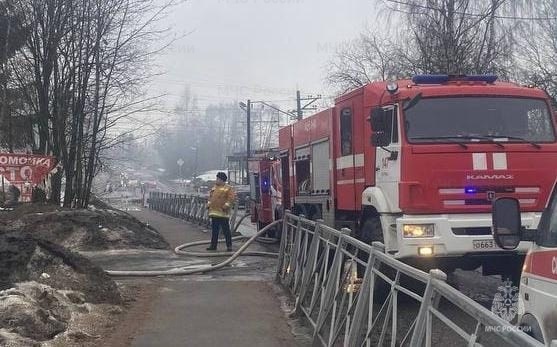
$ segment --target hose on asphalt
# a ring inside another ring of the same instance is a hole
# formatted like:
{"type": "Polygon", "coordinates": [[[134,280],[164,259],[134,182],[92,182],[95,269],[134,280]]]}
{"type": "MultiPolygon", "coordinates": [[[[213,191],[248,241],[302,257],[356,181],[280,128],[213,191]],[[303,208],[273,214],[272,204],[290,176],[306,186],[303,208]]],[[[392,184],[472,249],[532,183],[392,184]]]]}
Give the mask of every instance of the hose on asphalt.
{"type": "MultiPolygon", "coordinates": [[[[204,252],[184,251],[183,249],[195,246],[201,245],[210,244],[211,240],[202,240],[204,241],[199,241],[187,243],[178,246],[173,250],[176,254],[189,256],[202,257],[213,257],[232,256],[235,252],[204,252]]],[[[251,251],[247,251],[241,254],[243,256],[263,256],[276,257],[279,255],[273,252],[251,251]]],[[[276,243],[280,240],[278,239],[260,236],[256,238],[257,242],[268,244],[272,244],[276,243]]],[[[241,224],[244,219],[251,215],[248,213],[243,216],[240,219],[235,225],[230,233],[235,233],[241,224]]],[[[232,241],[237,241],[249,239],[251,237],[241,235],[241,236],[232,237],[232,241]]],[[[225,239],[219,239],[218,242],[223,242],[225,239]]]]}
{"type": "MultiPolygon", "coordinates": [[[[140,277],[163,276],[171,275],[176,276],[198,274],[214,271],[222,268],[228,265],[238,257],[247,253],[246,250],[250,245],[276,225],[282,222],[282,220],[277,220],[264,227],[246,241],[236,252],[206,253],[198,252],[204,256],[224,256],[232,254],[229,258],[222,262],[217,264],[203,266],[195,268],[186,268],[182,267],[165,270],[107,270],[105,271],[109,276],[130,277],[140,277]]],[[[186,254],[191,255],[196,253],[194,252],[187,252],[181,251],[181,248],[185,248],[190,246],[209,243],[211,241],[199,241],[191,243],[185,244],[176,247],[175,252],[181,254],[186,254]]],[[[253,254],[254,253],[260,253],[256,255],[277,256],[277,253],[263,252],[248,252],[253,254]]],[[[242,218],[237,224],[234,230],[236,230],[242,220],[242,218]]],[[[247,238],[243,236],[236,237],[233,239],[247,238]]]]}

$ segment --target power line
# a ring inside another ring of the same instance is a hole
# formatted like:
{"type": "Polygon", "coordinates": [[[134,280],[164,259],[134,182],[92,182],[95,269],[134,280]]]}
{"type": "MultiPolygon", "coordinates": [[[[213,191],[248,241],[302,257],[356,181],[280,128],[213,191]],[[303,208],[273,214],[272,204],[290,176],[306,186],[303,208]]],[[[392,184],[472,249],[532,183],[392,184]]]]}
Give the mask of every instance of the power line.
{"type": "MultiPolygon", "coordinates": [[[[556,20],[557,17],[532,17],[510,16],[494,15],[486,14],[470,13],[458,11],[453,11],[455,14],[473,17],[491,17],[499,19],[519,20],[542,21],[556,20]]],[[[409,7],[415,7],[423,9],[438,11],[445,11],[440,8],[427,5],[424,5],[396,0],[382,0],[383,2],[406,6],[409,7]]],[[[386,4],[388,8],[394,11],[403,13],[408,14],[416,14],[412,11],[406,11],[399,9],[391,7],[386,4]]]]}
{"type": "Polygon", "coordinates": [[[156,79],[153,83],[159,83],[161,82],[171,84],[177,84],[205,86],[213,87],[218,88],[237,89],[241,90],[248,89],[254,91],[259,91],[263,93],[272,93],[286,95],[291,93],[295,89],[286,88],[282,88],[271,86],[255,84],[256,85],[247,85],[232,83],[216,83],[210,80],[196,80],[190,79],[186,80],[168,79],[156,79]]]}

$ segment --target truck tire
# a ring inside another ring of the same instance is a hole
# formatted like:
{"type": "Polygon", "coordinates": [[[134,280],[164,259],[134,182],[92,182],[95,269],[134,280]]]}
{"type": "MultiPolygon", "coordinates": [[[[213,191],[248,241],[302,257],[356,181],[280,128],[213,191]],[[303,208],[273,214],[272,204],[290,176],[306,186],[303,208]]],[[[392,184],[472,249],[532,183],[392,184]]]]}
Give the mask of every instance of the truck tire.
{"type": "MultiPolygon", "coordinates": [[[[360,240],[370,245],[374,242],[384,242],[383,232],[379,215],[367,218],[362,224],[360,231],[360,240]]],[[[390,292],[391,286],[382,279],[378,278],[375,283],[374,294],[374,302],[380,304],[384,302],[390,292]]],[[[393,277],[393,271],[388,266],[380,265],[379,270],[391,278],[393,277]]],[[[365,271],[365,267],[358,265],[358,277],[363,278],[365,271]]],[[[367,261],[368,259],[368,254],[363,254],[358,256],[360,260],[367,261]]]]}
{"type": "MultiPolygon", "coordinates": [[[[278,233],[277,230],[278,226],[275,226],[269,230],[265,233],[265,236],[271,238],[277,238],[278,233]]],[[[257,230],[259,231],[267,226],[270,223],[264,223],[259,221],[257,222],[258,228],[257,230]]]]}
{"type": "Polygon", "coordinates": [[[521,330],[538,341],[543,344],[544,342],[543,335],[540,327],[538,322],[535,317],[530,314],[525,314],[522,318],[519,326],[521,330]]]}

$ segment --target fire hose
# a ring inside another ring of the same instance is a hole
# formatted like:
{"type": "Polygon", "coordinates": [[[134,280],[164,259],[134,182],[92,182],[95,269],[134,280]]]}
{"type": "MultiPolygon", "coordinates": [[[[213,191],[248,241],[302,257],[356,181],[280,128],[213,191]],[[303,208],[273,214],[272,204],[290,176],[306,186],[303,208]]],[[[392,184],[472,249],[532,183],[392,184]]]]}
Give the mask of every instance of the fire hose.
{"type": "MultiPolygon", "coordinates": [[[[260,230],[256,234],[252,236],[235,252],[211,252],[213,253],[183,251],[182,249],[197,245],[209,244],[211,240],[193,242],[180,245],[175,248],[174,252],[181,255],[186,255],[202,257],[231,256],[222,262],[201,267],[193,268],[186,268],[182,267],[163,270],[107,270],[105,271],[109,276],[130,277],[139,277],[162,276],[170,275],[175,276],[198,274],[210,272],[223,268],[228,265],[237,258],[242,255],[272,256],[275,257],[279,255],[277,253],[252,251],[248,252],[245,250],[255,241],[261,241],[265,243],[277,242],[277,239],[269,238],[264,238],[263,235],[276,225],[282,222],[282,220],[278,220],[271,223],[260,230]]],[[[233,229],[233,233],[237,230],[241,223],[249,214],[245,214],[240,220],[233,229]]],[[[233,238],[235,241],[249,238],[246,236],[238,236],[233,238]]],[[[223,240],[219,240],[221,243],[223,240]]]]}

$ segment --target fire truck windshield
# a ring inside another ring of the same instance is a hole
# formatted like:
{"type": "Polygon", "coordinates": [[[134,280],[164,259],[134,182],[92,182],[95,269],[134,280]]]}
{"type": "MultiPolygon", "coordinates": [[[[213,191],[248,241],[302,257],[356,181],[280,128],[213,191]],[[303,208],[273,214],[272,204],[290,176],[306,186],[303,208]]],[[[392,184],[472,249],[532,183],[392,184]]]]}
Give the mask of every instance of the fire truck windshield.
{"type": "Polygon", "coordinates": [[[411,143],[453,142],[457,139],[459,143],[468,142],[496,141],[513,142],[555,142],[555,135],[550,110],[544,100],[539,99],[508,97],[453,97],[425,98],[404,113],[404,122],[407,139],[411,143]]]}

